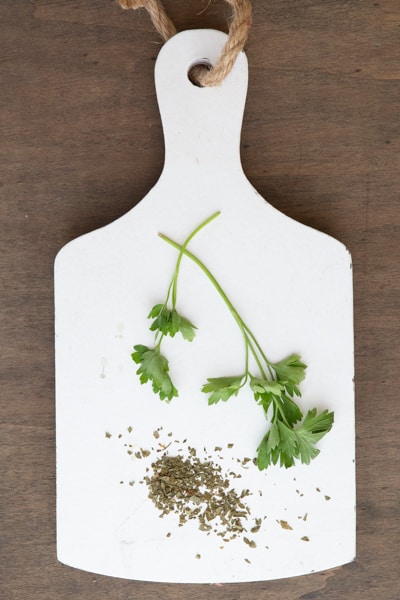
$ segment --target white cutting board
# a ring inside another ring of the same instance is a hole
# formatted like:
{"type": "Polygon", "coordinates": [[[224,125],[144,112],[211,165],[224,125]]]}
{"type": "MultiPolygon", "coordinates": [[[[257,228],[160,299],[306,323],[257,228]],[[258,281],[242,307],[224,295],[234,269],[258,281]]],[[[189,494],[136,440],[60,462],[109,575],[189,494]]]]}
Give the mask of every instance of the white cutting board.
{"type": "Polygon", "coordinates": [[[213,30],[186,31],[173,37],[161,50],[155,69],[156,87],[165,136],[165,165],[158,183],[134,209],[113,223],[70,242],[59,252],[55,265],[57,468],[57,545],[60,562],[96,573],[132,579],[171,582],[240,582],[288,577],[331,568],[353,560],[355,553],[355,492],[352,293],[351,257],[339,241],[286,217],[260,197],[242,172],[239,149],[248,73],[246,57],[241,53],[232,72],[218,88],[198,88],[186,76],[191,65],[203,59],[215,63],[226,40],[225,34],[213,30]],[[153,344],[147,314],[154,303],[163,302],[178,254],[156,235],[161,231],[181,244],[190,232],[216,210],[222,214],[197,235],[189,247],[213,272],[273,362],[297,351],[308,366],[299,404],[304,412],[313,407],[335,411],[335,426],[319,443],[320,454],[309,466],[299,465],[287,470],[276,466],[260,473],[252,464],[245,469],[236,458],[253,457],[267,426],[261,410],[247,389],[225,403],[209,406],[200,386],[209,378],[243,371],[243,345],[240,332],[210,283],[188,259],[183,258],[177,307],[199,328],[193,343],[177,338],[165,340],[163,350],[170,360],[171,375],[181,394],[168,405],[154,395],[149,384],[141,386],[131,356],[134,344],[153,344]],[[246,499],[253,518],[262,518],[262,529],[253,537],[258,546],[252,549],[240,539],[225,544],[218,536],[204,534],[194,522],[178,528],[175,514],[162,518],[147,495],[148,489],[142,480],[161,443],[170,443],[171,455],[192,445],[201,457],[204,446],[215,461],[241,474],[237,489],[249,488],[253,495],[246,499]],[[140,448],[152,450],[151,457],[139,460],[134,456],[140,448]],[[161,427],[159,440],[152,436],[161,427]]]}

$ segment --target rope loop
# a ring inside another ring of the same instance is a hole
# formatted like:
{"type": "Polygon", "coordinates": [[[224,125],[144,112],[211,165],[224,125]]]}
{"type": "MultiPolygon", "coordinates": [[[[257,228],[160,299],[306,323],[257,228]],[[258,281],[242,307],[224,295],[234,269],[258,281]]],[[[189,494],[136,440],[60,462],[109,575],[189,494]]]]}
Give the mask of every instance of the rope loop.
{"type": "MultiPolygon", "coordinates": [[[[252,12],[250,0],[224,0],[231,6],[233,14],[230,22],[228,39],[217,62],[210,70],[202,69],[198,69],[195,74],[196,82],[203,87],[210,87],[219,85],[229,73],[234,66],[237,56],[243,49],[247,39],[252,19],[252,12]]],[[[122,9],[134,9],[145,8],[149,14],[155,28],[165,42],[177,33],[176,27],[168,15],[161,1],[162,0],[117,0],[122,9]]]]}

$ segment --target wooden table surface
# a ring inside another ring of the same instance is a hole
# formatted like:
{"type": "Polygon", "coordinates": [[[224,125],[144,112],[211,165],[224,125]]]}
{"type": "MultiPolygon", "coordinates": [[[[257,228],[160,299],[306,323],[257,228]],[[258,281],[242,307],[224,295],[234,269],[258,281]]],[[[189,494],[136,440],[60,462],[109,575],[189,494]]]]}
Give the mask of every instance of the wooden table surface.
{"type": "MultiPolygon", "coordinates": [[[[60,600],[73,598],[152,599],[212,599],[391,600],[400,599],[399,560],[399,315],[400,73],[400,0],[253,0],[254,21],[247,47],[250,70],[249,93],[243,129],[242,154],[244,171],[259,192],[281,211],[300,221],[337,237],[351,250],[354,264],[357,449],[358,545],[356,562],[334,570],[287,580],[218,586],[153,584],[112,579],[72,569],[57,562],[55,548],[55,453],[53,326],[53,263],[56,252],[69,240],[114,220],[138,202],[157,180],[163,161],[163,140],[153,84],[153,66],[161,44],[145,11],[123,11],[111,0],[2,0],[0,4],[0,244],[1,307],[0,340],[1,480],[0,597],[4,600],[60,600]]],[[[230,10],[225,1],[167,0],[164,4],[180,30],[208,26],[226,31],[230,10]]]]}

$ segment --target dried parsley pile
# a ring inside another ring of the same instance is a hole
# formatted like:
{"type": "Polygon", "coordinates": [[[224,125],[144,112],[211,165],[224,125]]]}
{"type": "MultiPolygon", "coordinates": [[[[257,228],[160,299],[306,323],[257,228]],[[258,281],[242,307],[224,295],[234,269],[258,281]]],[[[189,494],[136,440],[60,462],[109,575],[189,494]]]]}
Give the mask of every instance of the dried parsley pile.
{"type": "MultiPolygon", "coordinates": [[[[171,513],[178,516],[178,525],[182,526],[190,521],[197,523],[199,529],[209,535],[213,533],[223,538],[223,543],[236,539],[240,540],[252,549],[257,548],[258,544],[251,537],[261,531],[263,522],[267,517],[257,518],[252,515],[245,498],[253,494],[246,488],[239,492],[230,486],[234,480],[239,479],[243,476],[229,469],[224,473],[221,465],[213,462],[205,447],[202,461],[198,458],[196,449],[187,444],[187,438],[182,441],[173,438],[173,432],[168,432],[167,437],[170,441],[166,444],[166,438],[161,433],[163,428],[159,427],[152,434],[157,443],[157,448],[145,449],[141,447],[131,438],[125,442],[122,432],[116,436],[109,431],[105,432],[104,437],[108,440],[117,437],[122,443],[131,460],[145,459],[145,470],[147,474],[138,483],[147,485],[149,498],[160,512],[160,517],[171,513]],[[167,454],[172,451],[171,444],[178,445],[177,452],[184,452],[184,445],[189,456],[185,459],[181,454],[175,455],[167,454]],[[158,459],[148,465],[156,455],[158,459]]],[[[256,461],[247,457],[241,458],[236,457],[236,463],[246,470],[256,461]]],[[[274,519],[283,530],[292,531],[296,529],[284,519],[274,519]]],[[[325,501],[331,500],[331,496],[324,494],[318,486],[314,491],[324,495],[325,501]]],[[[297,517],[305,523],[308,519],[308,512],[297,517]]],[[[214,452],[223,452],[222,446],[214,446],[214,452]]],[[[306,534],[299,539],[304,542],[311,542],[306,534]]],[[[135,480],[125,482],[132,488],[135,484],[135,480]]],[[[297,488],[296,493],[300,498],[305,495],[297,488]]],[[[227,443],[227,448],[232,450],[234,443],[227,443]]],[[[130,435],[133,429],[130,425],[127,430],[130,435]]],[[[170,538],[172,534],[168,532],[165,537],[170,538]]],[[[195,558],[200,559],[202,555],[196,554],[195,558]]],[[[243,559],[251,565],[247,557],[243,559]]],[[[259,490],[260,497],[264,494],[259,490]]],[[[222,544],[219,549],[225,549],[222,544]]],[[[120,484],[126,483],[121,479],[120,484]]]]}
{"type": "Polygon", "coordinates": [[[160,512],[160,517],[172,513],[179,515],[179,527],[191,520],[197,520],[200,530],[208,533],[212,531],[228,541],[236,538],[246,530],[243,523],[250,515],[250,510],[244,502],[244,498],[250,495],[249,490],[243,490],[240,494],[230,486],[228,478],[223,475],[221,466],[216,464],[209,460],[202,461],[192,453],[187,459],[181,456],[171,456],[166,453],[152,463],[153,474],[144,478],[149,490],[149,497],[160,512]]]}

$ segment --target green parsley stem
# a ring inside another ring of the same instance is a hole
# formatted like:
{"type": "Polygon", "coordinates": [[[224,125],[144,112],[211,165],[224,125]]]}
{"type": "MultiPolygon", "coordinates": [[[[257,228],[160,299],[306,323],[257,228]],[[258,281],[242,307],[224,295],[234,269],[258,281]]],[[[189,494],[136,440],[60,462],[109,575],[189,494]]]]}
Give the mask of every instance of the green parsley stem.
{"type": "Polygon", "coordinates": [[[177,288],[177,284],[180,267],[184,251],[193,238],[206,226],[222,213],[218,211],[214,213],[204,221],[195,229],[191,233],[184,242],[182,246],[177,260],[175,269],[174,273],[168,293],[167,299],[168,299],[170,290],[172,286],[172,304],[173,308],[176,308],[177,288]]]}
{"type": "Polygon", "coordinates": [[[251,338],[254,342],[258,350],[266,365],[270,375],[273,380],[274,378],[274,374],[271,367],[272,366],[270,362],[267,358],[255,336],[254,335],[247,325],[244,322],[244,327],[247,333],[251,338]]]}
{"type": "MultiPolygon", "coordinates": [[[[160,336],[160,340],[159,338],[157,345],[156,343],[155,350],[159,352],[160,352],[161,344],[164,337],[164,334],[161,333],[160,336]]],[[[157,332],[155,338],[155,342],[157,342],[157,337],[160,332],[157,332]]]]}
{"type": "MultiPolygon", "coordinates": [[[[178,260],[181,260],[182,255],[186,256],[194,262],[204,273],[215,288],[227,306],[238,325],[242,333],[246,346],[246,363],[248,363],[248,349],[249,347],[263,377],[267,378],[263,367],[251,340],[250,339],[249,334],[260,351],[260,346],[254,336],[246,325],[241,317],[231,302],[219,283],[203,262],[186,248],[185,245],[182,246],[165,235],[159,232],[159,237],[181,252],[178,260]]],[[[192,234],[188,239],[188,243],[193,236],[192,234]]],[[[268,369],[269,367],[269,363],[265,358],[268,369]]],[[[214,218],[219,213],[215,213],[214,218]]],[[[204,221],[203,227],[206,223],[204,221]]],[[[262,351],[261,354],[264,359],[262,351]]],[[[212,218],[210,217],[207,222],[212,218]]],[[[201,226],[199,226],[198,231],[201,226]]]]}
{"type": "MultiPolygon", "coordinates": [[[[264,379],[268,379],[266,375],[265,371],[259,358],[251,340],[250,339],[246,331],[247,328],[244,322],[241,319],[243,327],[244,328],[241,328],[243,336],[244,336],[246,347],[246,349],[250,348],[251,352],[262,375],[264,379]]],[[[248,367],[247,367],[246,371],[248,375],[249,374],[248,367]]],[[[248,364],[248,359],[247,362],[248,364]]]]}

